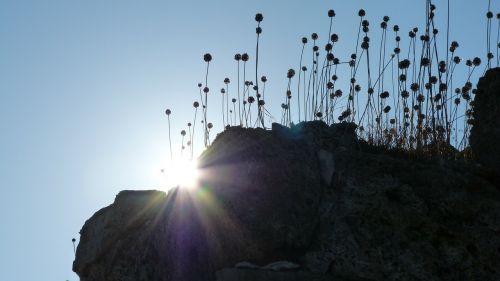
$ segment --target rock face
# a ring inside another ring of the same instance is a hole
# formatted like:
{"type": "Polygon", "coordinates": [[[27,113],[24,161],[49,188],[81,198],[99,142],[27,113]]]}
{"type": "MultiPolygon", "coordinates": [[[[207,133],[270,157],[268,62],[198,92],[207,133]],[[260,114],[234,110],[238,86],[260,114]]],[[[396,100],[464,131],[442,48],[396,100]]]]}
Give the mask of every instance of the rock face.
{"type": "Polygon", "coordinates": [[[474,125],[471,131],[470,142],[473,152],[478,162],[485,166],[493,169],[500,174],[500,146],[498,145],[500,141],[500,68],[495,68],[487,71],[485,76],[480,79],[477,86],[477,90],[474,102],[474,111],[473,109],[474,125]]]}
{"type": "MultiPolygon", "coordinates": [[[[356,139],[355,124],[343,123],[330,126],[316,120],[288,128],[275,124],[272,130],[231,128],[218,136],[212,145],[200,158],[201,179],[198,189],[173,189],[167,194],[155,191],[124,191],[118,194],[113,204],[97,212],[83,226],[73,268],[83,281],[123,280],[146,281],[195,280],[222,281],[245,280],[338,280],[342,281],[401,280],[500,280],[500,187],[498,181],[492,180],[491,171],[473,163],[425,159],[412,159],[407,155],[374,150],[356,139]]],[[[476,120],[487,118],[477,114],[476,120]]]]}

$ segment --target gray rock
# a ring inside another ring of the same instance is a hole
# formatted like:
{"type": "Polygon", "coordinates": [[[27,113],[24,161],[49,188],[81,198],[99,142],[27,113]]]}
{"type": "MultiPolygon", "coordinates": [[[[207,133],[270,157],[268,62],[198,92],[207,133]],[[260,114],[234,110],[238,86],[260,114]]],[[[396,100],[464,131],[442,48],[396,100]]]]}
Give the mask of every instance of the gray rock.
{"type": "Polygon", "coordinates": [[[83,281],[122,280],[146,281],[197,280],[395,280],[415,281],[420,280],[500,280],[500,189],[483,168],[472,164],[455,161],[418,160],[389,155],[384,152],[359,151],[353,127],[347,123],[329,127],[317,121],[299,123],[291,128],[277,127],[273,130],[232,128],[219,135],[200,160],[204,176],[201,187],[194,191],[173,189],[168,195],[154,191],[125,191],[118,194],[113,204],[97,212],[83,226],[73,268],[83,281]],[[276,268],[277,272],[252,266],[270,264],[268,269],[276,268]],[[232,267],[240,261],[249,261],[236,267],[232,267]],[[273,264],[281,260],[290,262],[273,264]]]}
{"type": "Polygon", "coordinates": [[[474,116],[473,126],[471,130],[470,143],[473,153],[478,162],[487,167],[496,171],[497,177],[500,172],[500,142],[500,68],[494,68],[487,71],[485,76],[480,79],[477,86],[477,90],[473,104],[473,118],[474,116]]]}
{"type": "Polygon", "coordinates": [[[221,270],[216,273],[216,281],[236,281],[234,280],[243,281],[310,281],[333,281],[331,280],[343,281],[339,279],[332,279],[332,276],[319,275],[307,272],[277,272],[265,270],[249,270],[229,268],[226,268],[221,270]]]}

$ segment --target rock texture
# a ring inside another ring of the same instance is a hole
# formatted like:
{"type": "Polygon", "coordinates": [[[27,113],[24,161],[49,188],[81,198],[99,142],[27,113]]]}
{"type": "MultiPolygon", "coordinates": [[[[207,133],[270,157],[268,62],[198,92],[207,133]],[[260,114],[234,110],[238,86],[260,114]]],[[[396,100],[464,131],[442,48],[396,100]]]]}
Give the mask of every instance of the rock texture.
{"type": "Polygon", "coordinates": [[[472,163],[427,159],[413,159],[407,155],[376,150],[357,140],[354,124],[344,123],[331,126],[317,121],[298,124],[290,129],[274,124],[272,130],[231,128],[218,136],[212,145],[200,158],[201,180],[196,190],[174,189],[167,194],[155,191],[124,191],[118,194],[113,204],[97,212],[83,227],[73,267],[83,281],[124,280],[147,281],[188,280],[228,281],[239,280],[328,280],[351,281],[388,280],[500,280],[500,187],[489,169],[472,163]]]}
{"type": "Polygon", "coordinates": [[[489,168],[493,169],[500,174],[500,148],[499,144],[500,140],[500,68],[495,68],[487,71],[486,75],[480,79],[477,88],[473,109],[474,125],[471,130],[470,143],[474,154],[478,162],[489,168]]]}

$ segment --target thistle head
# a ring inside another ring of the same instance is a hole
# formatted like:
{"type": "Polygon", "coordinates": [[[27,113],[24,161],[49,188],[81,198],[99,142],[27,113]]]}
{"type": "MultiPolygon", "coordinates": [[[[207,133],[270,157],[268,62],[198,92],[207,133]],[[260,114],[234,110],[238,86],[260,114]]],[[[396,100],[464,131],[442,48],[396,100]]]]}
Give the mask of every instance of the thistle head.
{"type": "Polygon", "coordinates": [[[263,15],[261,13],[257,13],[255,16],[255,20],[260,23],[263,19],[263,15]]]}

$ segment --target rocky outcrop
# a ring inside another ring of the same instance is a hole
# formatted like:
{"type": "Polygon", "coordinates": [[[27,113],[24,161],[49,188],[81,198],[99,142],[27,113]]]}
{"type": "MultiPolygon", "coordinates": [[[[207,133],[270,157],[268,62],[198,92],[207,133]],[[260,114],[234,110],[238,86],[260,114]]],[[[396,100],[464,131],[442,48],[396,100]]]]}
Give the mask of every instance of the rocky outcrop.
{"type": "Polygon", "coordinates": [[[480,79],[478,84],[474,102],[473,113],[474,121],[474,125],[471,130],[470,142],[472,150],[477,161],[486,167],[492,169],[497,173],[500,173],[500,148],[499,144],[500,140],[500,68],[495,68],[487,71],[485,76],[480,79]]]}
{"type": "Polygon", "coordinates": [[[220,280],[485,280],[500,280],[500,187],[486,175],[484,169],[470,163],[429,159],[417,160],[405,155],[376,151],[357,141],[354,124],[345,123],[329,126],[318,121],[299,124],[291,128],[274,125],[273,130],[232,128],[219,135],[211,146],[200,158],[201,180],[196,190],[174,189],[167,194],[155,191],[124,191],[117,195],[114,203],[98,212],[83,225],[73,268],[83,281],[122,280],[220,280]]]}

